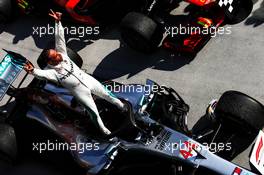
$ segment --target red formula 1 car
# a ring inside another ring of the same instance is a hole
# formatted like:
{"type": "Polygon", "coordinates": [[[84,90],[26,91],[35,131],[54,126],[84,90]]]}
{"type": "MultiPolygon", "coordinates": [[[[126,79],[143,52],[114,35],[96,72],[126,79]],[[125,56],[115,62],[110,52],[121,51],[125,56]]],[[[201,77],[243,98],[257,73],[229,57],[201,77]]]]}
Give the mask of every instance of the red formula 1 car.
{"type": "Polygon", "coordinates": [[[121,19],[127,13],[133,9],[134,10],[139,7],[142,1],[138,0],[130,0],[126,1],[118,0],[47,0],[43,1],[31,0],[0,0],[0,22],[5,22],[10,19],[16,14],[21,14],[43,15],[47,15],[49,9],[53,9],[65,13],[64,18],[80,23],[93,26],[100,24],[103,22],[107,23],[108,22],[113,22],[114,20],[121,19]]]}
{"type": "Polygon", "coordinates": [[[139,51],[150,52],[159,47],[160,45],[164,48],[177,52],[197,53],[207,42],[210,38],[218,33],[231,32],[230,29],[221,29],[227,31],[219,31],[222,26],[226,24],[236,24],[248,17],[252,10],[253,6],[252,0],[235,0],[231,1],[225,0],[185,0],[191,4],[184,9],[189,12],[189,13],[183,21],[180,15],[170,15],[172,9],[175,9],[179,4],[178,0],[166,1],[166,6],[164,7],[165,0],[151,0],[151,1],[143,13],[134,12],[130,13],[122,20],[121,27],[122,36],[125,42],[131,47],[139,51]],[[164,33],[166,37],[164,38],[164,33]]]}

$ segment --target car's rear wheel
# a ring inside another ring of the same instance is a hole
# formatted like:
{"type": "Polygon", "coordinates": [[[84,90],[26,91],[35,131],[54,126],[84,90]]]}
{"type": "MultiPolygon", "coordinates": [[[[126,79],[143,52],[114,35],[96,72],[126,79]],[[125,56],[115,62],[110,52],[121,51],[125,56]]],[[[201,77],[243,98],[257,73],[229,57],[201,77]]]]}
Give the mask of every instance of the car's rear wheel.
{"type": "Polygon", "coordinates": [[[225,6],[224,4],[222,7],[225,11],[225,22],[228,24],[236,24],[241,22],[247,18],[250,14],[251,13],[253,8],[253,4],[252,0],[235,0],[237,1],[233,1],[232,5],[228,4],[225,6]],[[233,8],[232,12],[230,12],[231,8],[233,8]]]}
{"type": "Polygon", "coordinates": [[[126,44],[138,51],[147,53],[155,50],[159,45],[162,39],[163,35],[162,31],[160,28],[159,24],[147,16],[143,14],[135,12],[131,12],[124,17],[121,23],[121,33],[122,37],[126,44]]]}
{"type": "Polygon", "coordinates": [[[4,23],[8,21],[11,18],[12,14],[12,4],[11,0],[1,0],[0,3],[0,23],[4,23]]]}
{"type": "MultiPolygon", "coordinates": [[[[69,57],[77,66],[81,68],[83,64],[83,61],[80,55],[76,52],[69,48],[67,48],[67,53],[69,57]]],[[[46,57],[45,55],[48,49],[49,48],[45,49],[44,49],[40,55],[37,61],[38,65],[41,69],[44,69],[47,65],[46,57]]]]}

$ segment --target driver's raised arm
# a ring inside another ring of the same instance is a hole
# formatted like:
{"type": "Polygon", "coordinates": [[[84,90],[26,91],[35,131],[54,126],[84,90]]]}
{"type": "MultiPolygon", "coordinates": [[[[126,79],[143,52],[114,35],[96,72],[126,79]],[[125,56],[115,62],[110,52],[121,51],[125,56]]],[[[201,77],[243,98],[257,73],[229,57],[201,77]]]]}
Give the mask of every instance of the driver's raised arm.
{"type": "Polygon", "coordinates": [[[60,54],[64,54],[67,55],[66,42],[65,43],[64,29],[60,21],[56,21],[55,24],[55,47],[56,51],[62,53],[60,54]]]}
{"type": "Polygon", "coordinates": [[[57,83],[58,81],[56,74],[56,71],[52,69],[43,70],[35,68],[34,68],[31,73],[33,76],[39,79],[44,80],[49,80],[53,82],[57,83]]]}

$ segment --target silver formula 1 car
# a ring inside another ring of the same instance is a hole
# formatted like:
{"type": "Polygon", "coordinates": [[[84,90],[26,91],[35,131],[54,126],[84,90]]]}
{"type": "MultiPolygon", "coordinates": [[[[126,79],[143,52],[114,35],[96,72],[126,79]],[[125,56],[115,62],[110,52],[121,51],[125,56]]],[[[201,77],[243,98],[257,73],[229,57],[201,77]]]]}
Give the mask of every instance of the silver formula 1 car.
{"type": "MultiPolygon", "coordinates": [[[[9,51],[3,60],[0,67],[1,97],[5,95],[15,98],[14,107],[8,112],[5,105],[1,111],[0,138],[0,157],[1,161],[15,162],[22,155],[30,156],[32,152],[42,159],[47,159],[48,155],[56,154],[50,159],[54,163],[57,158],[63,164],[65,169],[72,164],[66,164],[67,158],[61,160],[61,155],[55,153],[59,150],[63,150],[63,154],[68,154],[75,163],[88,174],[117,174],[156,173],[180,175],[191,175],[195,174],[208,175],[218,174],[223,175],[252,175],[256,174],[231,162],[232,159],[252,143],[264,124],[264,110],[263,105],[245,94],[235,91],[226,91],[219,100],[211,102],[207,109],[206,113],[197,123],[191,131],[187,129],[187,115],[189,107],[174,89],[159,85],[151,80],[147,80],[145,85],[137,84],[122,84],[112,81],[101,81],[105,86],[110,89],[115,96],[125,101],[129,107],[129,111],[125,114],[119,111],[116,107],[101,99],[94,97],[104,123],[113,133],[108,136],[104,136],[94,127],[82,105],[78,103],[69,91],[58,85],[45,81],[34,79],[26,88],[13,87],[12,83],[22,70],[22,66],[26,59],[22,55],[9,51]],[[218,145],[217,149],[212,150],[211,144],[218,145]]],[[[44,66],[41,56],[38,61],[40,68],[44,66]]],[[[80,66],[81,61],[73,60],[80,66]]]]}

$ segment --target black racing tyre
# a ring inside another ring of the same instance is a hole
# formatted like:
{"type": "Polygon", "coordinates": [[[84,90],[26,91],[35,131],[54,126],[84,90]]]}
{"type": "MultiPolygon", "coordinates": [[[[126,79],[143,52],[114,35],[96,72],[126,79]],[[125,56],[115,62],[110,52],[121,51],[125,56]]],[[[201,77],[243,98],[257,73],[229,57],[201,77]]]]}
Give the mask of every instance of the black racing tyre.
{"type": "Polygon", "coordinates": [[[260,130],[263,129],[264,123],[264,108],[262,104],[256,100],[249,96],[240,92],[234,91],[226,91],[221,97],[218,102],[215,110],[215,114],[217,118],[221,120],[223,124],[228,125],[230,129],[235,129],[240,132],[246,131],[244,132],[248,133],[257,133],[259,129],[260,130]]]}
{"type": "Polygon", "coordinates": [[[132,48],[141,52],[145,52],[146,53],[151,52],[158,48],[163,36],[163,33],[158,23],[143,14],[135,12],[129,12],[123,19],[121,23],[121,35],[126,44],[132,48]]]}
{"type": "Polygon", "coordinates": [[[235,2],[234,0],[232,4],[233,10],[231,13],[229,10],[230,6],[229,4],[226,6],[222,6],[223,9],[224,7],[225,15],[225,23],[230,24],[236,24],[241,22],[247,18],[250,14],[251,13],[253,8],[253,4],[252,0],[236,0],[235,2]]]}
{"type": "Polygon", "coordinates": [[[6,22],[11,18],[12,14],[12,4],[11,0],[0,0],[0,23],[2,23],[6,22]]]}
{"type": "MultiPolygon", "coordinates": [[[[80,55],[76,52],[69,48],[67,48],[67,51],[68,55],[73,62],[80,68],[82,67],[83,63],[83,61],[80,55]]],[[[48,49],[44,49],[40,55],[37,61],[38,65],[41,69],[43,69],[47,66],[46,57],[45,55],[48,49]]]]}

